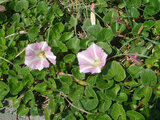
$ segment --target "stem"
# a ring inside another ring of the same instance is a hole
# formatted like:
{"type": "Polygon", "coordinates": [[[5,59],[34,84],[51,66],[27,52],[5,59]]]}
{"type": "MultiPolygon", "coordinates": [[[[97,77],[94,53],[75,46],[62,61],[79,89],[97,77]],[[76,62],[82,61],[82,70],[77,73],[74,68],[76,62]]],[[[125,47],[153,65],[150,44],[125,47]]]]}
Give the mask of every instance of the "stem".
{"type": "Polygon", "coordinates": [[[17,54],[14,58],[16,58],[20,55],[25,51],[26,47],[24,49],[17,54]]]}
{"type": "Polygon", "coordinates": [[[152,40],[145,37],[144,38],[144,39],[154,44],[160,45],[160,43],[152,40]]]}
{"type": "Polygon", "coordinates": [[[0,57],[0,59],[1,59],[11,64],[12,66],[13,64],[13,63],[6,59],[2,57],[0,57]]]}
{"type": "Polygon", "coordinates": [[[151,58],[145,55],[139,54],[118,54],[120,55],[116,55],[111,57],[106,60],[106,61],[110,61],[108,60],[118,57],[130,55],[136,55],[140,57],[151,58]]]}
{"type": "Polygon", "coordinates": [[[132,28],[132,23],[130,18],[129,15],[126,5],[126,1],[124,0],[123,0],[125,7],[125,8],[129,22],[132,28]]]}
{"type": "Polygon", "coordinates": [[[63,93],[61,93],[61,94],[70,105],[78,110],[83,112],[87,114],[94,114],[92,113],[91,113],[82,109],[77,107],[77,106],[74,105],[68,100],[67,95],[66,95],[63,93]]]}

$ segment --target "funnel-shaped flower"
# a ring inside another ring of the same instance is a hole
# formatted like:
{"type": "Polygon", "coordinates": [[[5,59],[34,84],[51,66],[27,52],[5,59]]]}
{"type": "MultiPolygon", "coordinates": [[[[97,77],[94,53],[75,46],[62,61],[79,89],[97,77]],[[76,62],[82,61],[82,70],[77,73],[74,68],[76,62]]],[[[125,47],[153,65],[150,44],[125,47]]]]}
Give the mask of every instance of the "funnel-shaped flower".
{"type": "Polygon", "coordinates": [[[36,69],[41,70],[44,68],[48,68],[49,66],[49,64],[48,59],[52,64],[56,64],[56,56],[51,52],[51,48],[52,47],[48,46],[47,42],[35,42],[37,43],[30,44],[26,47],[25,52],[26,52],[25,59],[25,65],[26,65],[32,69],[36,69]]]}
{"type": "Polygon", "coordinates": [[[103,51],[104,50],[95,44],[92,44],[90,47],[83,51],[78,53],[77,56],[80,68],[80,72],[85,73],[91,72],[92,74],[95,73],[99,73],[101,72],[101,68],[105,65],[107,56],[107,54],[103,51]]]}

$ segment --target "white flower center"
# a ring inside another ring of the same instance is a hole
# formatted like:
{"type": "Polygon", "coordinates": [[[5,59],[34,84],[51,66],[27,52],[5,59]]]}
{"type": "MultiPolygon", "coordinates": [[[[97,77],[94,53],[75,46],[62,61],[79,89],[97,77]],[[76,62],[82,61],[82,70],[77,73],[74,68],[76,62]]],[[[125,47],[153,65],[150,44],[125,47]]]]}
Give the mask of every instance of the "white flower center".
{"type": "Polygon", "coordinates": [[[46,59],[46,55],[45,51],[40,51],[38,54],[38,56],[41,60],[46,59]]]}
{"type": "Polygon", "coordinates": [[[93,63],[93,67],[99,67],[101,64],[101,60],[99,59],[95,59],[93,63]]]}

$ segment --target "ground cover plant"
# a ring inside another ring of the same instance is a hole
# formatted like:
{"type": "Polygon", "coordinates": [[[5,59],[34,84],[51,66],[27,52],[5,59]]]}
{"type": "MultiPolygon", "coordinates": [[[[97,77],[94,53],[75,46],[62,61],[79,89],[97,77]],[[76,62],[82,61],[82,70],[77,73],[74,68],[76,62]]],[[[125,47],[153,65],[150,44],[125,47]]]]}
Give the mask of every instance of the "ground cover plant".
{"type": "Polygon", "coordinates": [[[8,101],[12,102],[13,107],[17,109],[18,116],[31,115],[37,115],[44,113],[46,120],[113,120],[159,120],[160,116],[160,103],[159,105],[160,87],[159,77],[160,75],[159,67],[160,49],[160,6],[160,0],[0,0],[0,108],[4,108],[4,102],[8,101]]]}

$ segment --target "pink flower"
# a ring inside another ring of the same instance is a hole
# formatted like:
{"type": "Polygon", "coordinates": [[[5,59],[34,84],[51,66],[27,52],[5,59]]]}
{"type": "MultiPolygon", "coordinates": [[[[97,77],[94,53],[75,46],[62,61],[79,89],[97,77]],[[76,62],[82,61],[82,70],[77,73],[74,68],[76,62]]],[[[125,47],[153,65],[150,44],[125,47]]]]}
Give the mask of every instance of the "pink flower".
{"type": "Polygon", "coordinates": [[[91,24],[94,25],[96,24],[96,16],[94,12],[95,4],[93,2],[90,7],[91,11],[92,9],[90,16],[91,24]]]}
{"type": "Polygon", "coordinates": [[[101,68],[105,65],[107,56],[107,54],[103,51],[104,50],[95,44],[92,44],[90,47],[83,51],[78,53],[77,56],[80,68],[80,72],[82,73],[86,73],[91,72],[92,74],[95,73],[99,73],[101,72],[101,68]]]}
{"type": "Polygon", "coordinates": [[[143,63],[139,60],[141,59],[138,59],[137,55],[128,55],[133,61],[136,65],[141,65],[143,63]]]}
{"type": "Polygon", "coordinates": [[[47,42],[35,42],[37,43],[30,44],[26,47],[25,52],[26,50],[25,61],[25,65],[26,65],[32,69],[36,69],[41,70],[44,68],[48,68],[49,66],[49,64],[48,59],[52,64],[56,64],[56,56],[51,52],[51,48],[52,47],[48,46],[47,42]]]}

